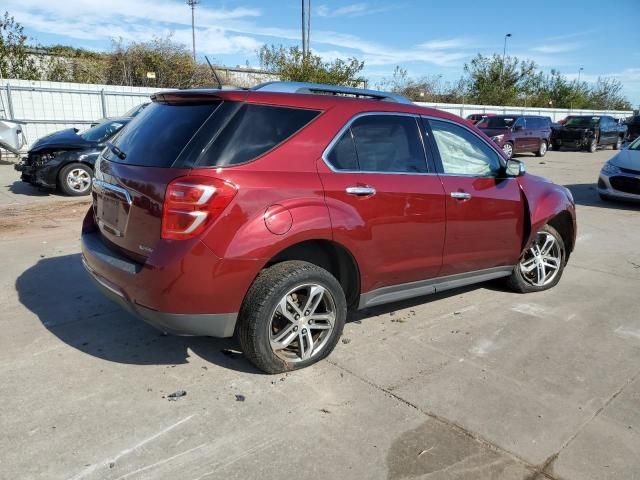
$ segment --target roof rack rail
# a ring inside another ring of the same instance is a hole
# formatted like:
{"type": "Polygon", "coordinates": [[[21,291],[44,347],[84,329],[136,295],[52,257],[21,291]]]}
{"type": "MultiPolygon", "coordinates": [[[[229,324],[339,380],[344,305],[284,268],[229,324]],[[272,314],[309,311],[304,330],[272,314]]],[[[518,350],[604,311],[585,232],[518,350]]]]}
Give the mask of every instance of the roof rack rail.
{"type": "Polygon", "coordinates": [[[293,93],[320,94],[340,96],[350,96],[358,98],[364,98],[392,102],[408,104],[412,104],[411,100],[401,95],[388,92],[342,86],[320,84],[301,82],[272,81],[260,84],[250,90],[258,91],[282,93],[293,93]]]}

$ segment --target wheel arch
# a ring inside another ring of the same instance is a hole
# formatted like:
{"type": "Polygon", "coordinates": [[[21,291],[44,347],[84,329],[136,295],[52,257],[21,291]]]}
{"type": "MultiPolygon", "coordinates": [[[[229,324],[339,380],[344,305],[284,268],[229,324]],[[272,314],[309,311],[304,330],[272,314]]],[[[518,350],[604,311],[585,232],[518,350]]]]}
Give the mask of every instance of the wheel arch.
{"type": "Polygon", "coordinates": [[[347,303],[350,308],[357,306],[360,293],[360,272],[356,260],[349,250],[335,241],[324,239],[314,239],[299,242],[288,246],[271,257],[265,264],[263,269],[284,261],[293,260],[305,261],[323,268],[331,273],[341,285],[344,291],[347,303]]]}
{"type": "Polygon", "coordinates": [[[563,210],[550,219],[547,224],[553,227],[561,236],[565,246],[567,260],[574,248],[575,234],[573,220],[571,215],[567,210],[563,210]]]}

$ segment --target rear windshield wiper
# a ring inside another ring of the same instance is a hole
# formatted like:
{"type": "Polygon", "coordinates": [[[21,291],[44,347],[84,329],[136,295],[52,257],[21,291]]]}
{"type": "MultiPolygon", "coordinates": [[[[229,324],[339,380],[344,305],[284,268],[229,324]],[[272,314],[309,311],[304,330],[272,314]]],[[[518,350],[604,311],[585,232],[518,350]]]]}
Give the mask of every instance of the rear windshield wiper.
{"type": "Polygon", "coordinates": [[[107,147],[109,148],[112,153],[122,160],[126,159],[126,153],[125,153],[120,149],[116,146],[109,142],[106,142],[107,147]]]}

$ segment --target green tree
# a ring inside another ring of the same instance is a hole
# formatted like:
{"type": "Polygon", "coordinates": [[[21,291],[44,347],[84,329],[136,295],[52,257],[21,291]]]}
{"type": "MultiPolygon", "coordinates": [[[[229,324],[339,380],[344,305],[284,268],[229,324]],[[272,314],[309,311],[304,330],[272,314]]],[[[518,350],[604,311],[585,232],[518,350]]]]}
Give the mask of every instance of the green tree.
{"type": "Polygon", "coordinates": [[[534,61],[520,60],[516,57],[503,57],[496,54],[490,57],[479,54],[464,66],[465,73],[469,78],[469,95],[473,102],[486,105],[516,105],[524,101],[524,92],[531,90],[532,84],[535,80],[537,67],[534,61]]]}
{"type": "Polygon", "coordinates": [[[24,34],[24,30],[22,25],[15,21],[14,17],[5,12],[4,16],[0,17],[0,77],[7,78],[34,80],[40,79],[40,74],[33,56],[30,54],[29,49],[26,43],[28,37],[24,34]]]}
{"type": "Polygon", "coordinates": [[[197,65],[192,59],[192,55],[186,46],[173,42],[170,35],[166,37],[157,37],[147,42],[134,42],[126,45],[122,39],[113,42],[112,51],[109,56],[106,72],[107,83],[119,85],[163,87],[178,88],[188,88],[193,87],[199,72],[197,65]],[[147,72],[155,72],[155,79],[147,78],[147,72]]]}
{"type": "Polygon", "coordinates": [[[608,110],[614,109],[615,110],[629,110],[632,108],[630,103],[626,97],[622,94],[623,84],[618,80],[614,78],[599,77],[596,83],[589,92],[588,96],[589,100],[590,108],[608,110]]]}
{"type": "Polygon", "coordinates": [[[351,58],[346,60],[338,59],[328,62],[323,61],[321,57],[312,53],[305,55],[299,47],[269,46],[265,45],[257,52],[262,69],[278,75],[282,81],[295,81],[319,83],[337,85],[358,86],[366,81],[358,75],[364,67],[364,63],[355,58],[351,58]]]}
{"type": "Polygon", "coordinates": [[[107,82],[107,67],[109,54],[94,52],[83,49],[79,49],[61,45],[56,45],[39,49],[44,55],[49,58],[48,64],[44,70],[46,79],[52,81],[86,83],[94,83],[103,84],[107,82]]]}

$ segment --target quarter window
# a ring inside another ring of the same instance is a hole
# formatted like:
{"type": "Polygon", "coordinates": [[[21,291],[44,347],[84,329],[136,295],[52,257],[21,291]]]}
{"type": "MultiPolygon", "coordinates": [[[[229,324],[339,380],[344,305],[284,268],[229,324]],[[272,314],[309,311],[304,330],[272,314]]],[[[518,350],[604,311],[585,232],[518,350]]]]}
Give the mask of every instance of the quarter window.
{"type": "Polygon", "coordinates": [[[219,134],[206,155],[205,166],[215,166],[219,167],[243,163],[254,159],[279,145],[305,126],[321,112],[310,110],[252,104],[245,104],[235,114],[219,134]]]}
{"type": "Polygon", "coordinates": [[[452,123],[434,120],[428,120],[439,151],[443,169],[443,173],[457,175],[490,176],[497,174],[501,168],[501,163],[497,153],[483,141],[466,129],[452,123]]]}

